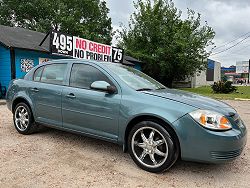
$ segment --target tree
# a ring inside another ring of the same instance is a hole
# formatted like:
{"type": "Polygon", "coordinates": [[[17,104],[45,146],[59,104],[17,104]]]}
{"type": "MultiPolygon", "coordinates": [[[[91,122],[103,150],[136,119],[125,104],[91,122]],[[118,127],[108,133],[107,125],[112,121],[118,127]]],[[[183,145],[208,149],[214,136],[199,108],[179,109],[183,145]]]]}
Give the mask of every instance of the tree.
{"type": "Polygon", "coordinates": [[[89,39],[95,41],[107,44],[110,44],[112,39],[112,35],[111,18],[108,17],[109,10],[106,5],[106,1],[94,0],[26,0],[0,0],[0,24],[10,26],[17,26],[33,30],[42,32],[46,32],[52,29],[63,32],[89,39]]]}
{"type": "Polygon", "coordinates": [[[174,3],[169,0],[145,0],[147,1],[139,0],[134,4],[136,11],[131,16],[128,29],[124,25],[119,33],[118,44],[120,47],[124,48],[126,53],[146,62],[144,69],[144,71],[159,81],[168,86],[172,86],[172,82],[175,80],[182,80],[189,76],[194,74],[198,71],[204,70],[207,64],[206,59],[210,53],[206,51],[206,47],[213,44],[212,40],[215,34],[212,28],[206,23],[202,27],[200,15],[191,10],[188,10],[188,17],[184,20],[181,19],[181,12],[175,8],[174,3]]]}

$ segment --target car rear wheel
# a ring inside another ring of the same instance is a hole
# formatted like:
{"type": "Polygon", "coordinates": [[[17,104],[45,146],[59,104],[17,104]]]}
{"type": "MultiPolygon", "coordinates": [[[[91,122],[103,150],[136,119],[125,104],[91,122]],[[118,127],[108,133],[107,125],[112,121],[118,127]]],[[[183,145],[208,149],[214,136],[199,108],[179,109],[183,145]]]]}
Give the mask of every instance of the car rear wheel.
{"type": "Polygon", "coordinates": [[[134,126],[130,132],[128,140],[128,146],[129,152],[132,158],[137,165],[141,168],[147,171],[151,172],[155,172],[155,173],[164,171],[171,167],[174,164],[178,157],[178,151],[175,145],[175,141],[171,136],[167,130],[161,125],[153,121],[143,121],[134,126]]]}
{"type": "Polygon", "coordinates": [[[28,134],[30,134],[36,131],[37,130],[37,126],[35,125],[33,116],[31,112],[31,110],[28,105],[22,102],[22,103],[17,104],[14,111],[13,116],[14,124],[16,129],[19,133],[27,135],[28,134]]]}

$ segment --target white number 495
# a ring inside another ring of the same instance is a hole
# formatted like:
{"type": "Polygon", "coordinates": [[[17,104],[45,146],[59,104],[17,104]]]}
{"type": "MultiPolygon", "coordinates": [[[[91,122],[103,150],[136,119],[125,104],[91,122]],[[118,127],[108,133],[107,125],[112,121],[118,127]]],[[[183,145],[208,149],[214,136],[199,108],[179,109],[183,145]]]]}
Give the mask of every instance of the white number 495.
{"type": "Polygon", "coordinates": [[[72,49],[72,37],[68,36],[66,36],[62,34],[58,36],[58,34],[56,33],[54,33],[53,38],[52,45],[56,47],[56,49],[66,50],[67,48],[67,51],[71,51],[72,49]]]}

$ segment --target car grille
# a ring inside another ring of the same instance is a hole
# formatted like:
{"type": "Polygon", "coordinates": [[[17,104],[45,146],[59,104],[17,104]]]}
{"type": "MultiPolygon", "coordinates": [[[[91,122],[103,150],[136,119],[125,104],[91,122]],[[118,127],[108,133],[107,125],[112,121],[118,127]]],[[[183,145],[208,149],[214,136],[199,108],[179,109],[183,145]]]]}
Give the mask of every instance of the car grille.
{"type": "Polygon", "coordinates": [[[243,149],[238,149],[240,150],[228,151],[214,151],[210,152],[212,160],[213,159],[220,160],[233,159],[237,157],[241,154],[242,150],[243,149]]]}

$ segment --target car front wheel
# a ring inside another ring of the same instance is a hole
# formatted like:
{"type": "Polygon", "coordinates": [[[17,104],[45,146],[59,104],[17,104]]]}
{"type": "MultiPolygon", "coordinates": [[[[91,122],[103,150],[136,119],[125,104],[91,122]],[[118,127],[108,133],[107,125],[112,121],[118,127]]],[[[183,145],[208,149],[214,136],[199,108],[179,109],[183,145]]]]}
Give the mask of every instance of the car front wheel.
{"type": "Polygon", "coordinates": [[[134,126],[130,132],[128,140],[128,146],[129,152],[132,158],[137,165],[143,169],[150,172],[161,172],[168,169],[174,164],[178,157],[178,151],[175,145],[174,140],[166,129],[161,125],[153,121],[143,121],[134,126]]]}

